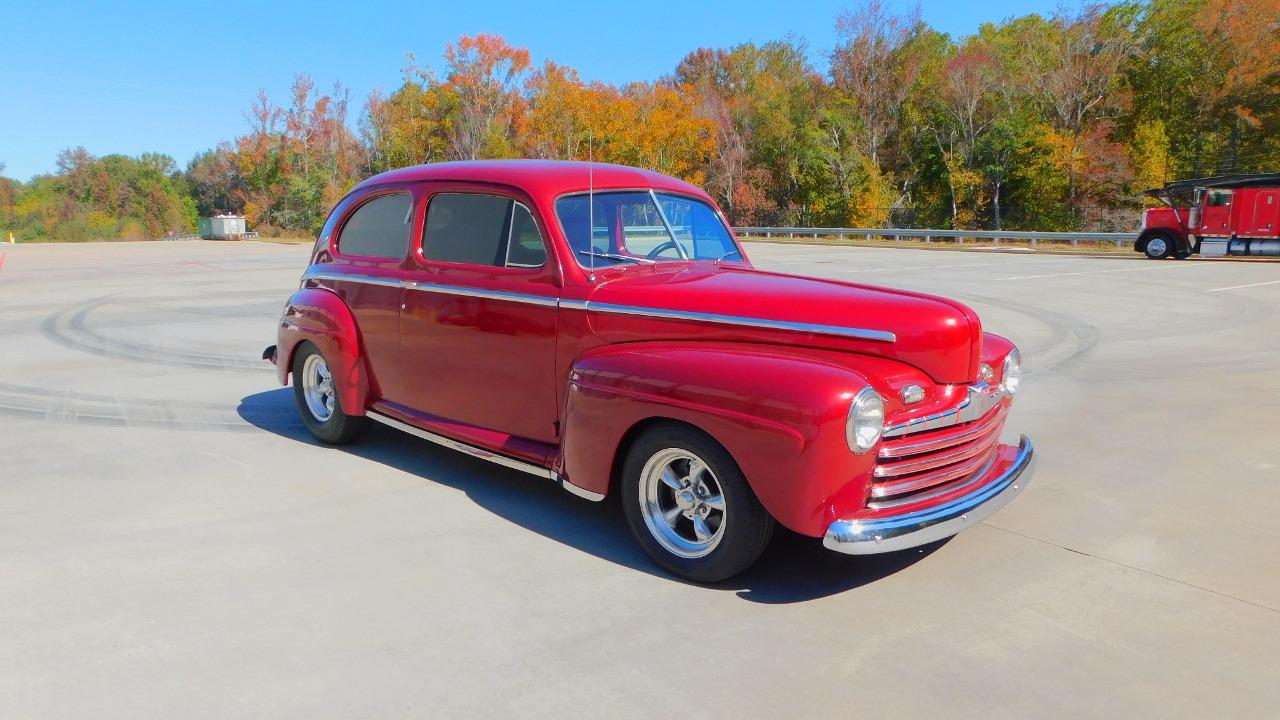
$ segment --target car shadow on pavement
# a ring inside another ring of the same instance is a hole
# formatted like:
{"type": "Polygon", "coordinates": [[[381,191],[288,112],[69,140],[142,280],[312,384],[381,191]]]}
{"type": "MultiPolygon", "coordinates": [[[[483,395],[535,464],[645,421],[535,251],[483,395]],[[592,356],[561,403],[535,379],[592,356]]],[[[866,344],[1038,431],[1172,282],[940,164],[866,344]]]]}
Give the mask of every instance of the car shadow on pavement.
{"type": "MultiPolygon", "coordinates": [[[[664,580],[687,583],[656,568],[631,537],[616,495],[599,504],[574,497],[551,483],[434,445],[413,436],[375,424],[368,436],[355,444],[334,448],[464,492],[477,505],[513,523],[578,550],[664,580]]],[[[896,573],[932,553],[946,541],[912,550],[882,555],[855,557],[828,551],[816,540],[778,528],[763,556],[752,568],[733,579],[705,587],[734,592],[743,600],[767,604],[783,604],[807,601],[850,590],[896,573]]],[[[261,429],[308,445],[319,445],[298,418],[290,388],[280,388],[244,397],[237,408],[240,418],[261,429]]]]}

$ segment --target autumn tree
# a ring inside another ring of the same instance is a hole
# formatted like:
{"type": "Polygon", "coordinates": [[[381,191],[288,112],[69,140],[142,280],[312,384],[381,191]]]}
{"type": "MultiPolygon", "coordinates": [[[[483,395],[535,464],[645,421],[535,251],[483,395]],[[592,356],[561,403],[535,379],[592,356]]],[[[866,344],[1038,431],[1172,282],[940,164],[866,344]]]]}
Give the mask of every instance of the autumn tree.
{"type": "Polygon", "coordinates": [[[375,89],[368,95],[360,123],[361,137],[366,149],[368,163],[365,172],[370,174],[408,165],[441,161],[449,158],[451,119],[448,112],[457,104],[430,71],[417,65],[415,57],[409,53],[407,66],[403,69],[401,86],[388,96],[375,89]]]}
{"type": "Polygon", "coordinates": [[[451,159],[467,160],[509,155],[514,146],[514,137],[521,129],[524,108],[520,92],[524,76],[530,65],[528,49],[511,46],[500,36],[484,33],[473,36],[464,36],[447,46],[445,53],[446,69],[445,86],[456,102],[455,118],[449,129],[451,159]]]}
{"type": "MultiPolygon", "coordinates": [[[[1272,161],[1280,160],[1280,156],[1265,151],[1265,144],[1254,145],[1255,154],[1241,158],[1241,149],[1247,132],[1251,130],[1256,138],[1266,122],[1260,109],[1267,106],[1256,101],[1268,95],[1274,96],[1280,77],[1280,53],[1275,50],[1277,35],[1280,31],[1280,0],[1207,0],[1200,5],[1194,20],[1195,26],[1204,40],[1206,61],[1203,89],[1212,117],[1219,119],[1229,128],[1223,160],[1219,167],[1220,172],[1236,171],[1242,163],[1248,166],[1262,154],[1272,161]]],[[[1273,102],[1269,109],[1273,115],[1277,111],[1273,102]]]]}
{"type": "Polygon", "coordinates": [[[918,8],[906,14],[894,14],[882,0],[863,0],[856,7],[841,14],[837,20],[837,31],[840,41],[831,56],[831,73],[836,91],[850,96],[859,116],[859,132],[862,150],[876,167],[881,167],[881,150],[896,129],[899,113],[913,85],[920,68],[920,57],[911,51],[910,41],[920,25],[918,8]]]}
{"type": "Polygon", "coordinates": [[[24,184],[0,182],[0,215],[15,225],[15,235],[24,241],[46,239],[69,241],[119,238],[139,240],[161,238],[169,232],[186,232],[194,227],[195,207],[172,158],[158,153],[145,153],[137,158],[120,155],[92,156],[82,146],[59,152],[56,173],[39,176],[24,184]],[[15,193],[9,202],[4,195],[6,186],[15,193]]]}
{"type": "Polygon", "coordinates": [[[22,183],[0,178],[0,220],[23,238],[144,237],[189,225],[195,212],[241,211],[263,232],[312,233],[333,203],[361,178],[398,167],[456,159],[523,157],[611,161],[658,170],[704,185],[735,223],[755,225],[901,225],[1046,229],[1132,229],[1144,199],[1138,191],[1170,180],[1218,172],[1275,170],[1280,164],[1280,55],[1274,45],[1280,0],[1132,0],[1046,16],[1029,14],[983,25],[970,37],[953,38],[922,23],[918,11],[895,12],[882,0],[864,0],[836,19],[838,40],[826,63],[815,63],[801,38],[693,50],[665,77],[617,83],[585,82],[575,69],[549,61],[531,68],[528,51],[495,35],[463,36],[445,48],[435,70],[410,54],[395,87],[369,93],[353,126],[350,93],[339,83],[324,92],[307,74],[298,74],[282,107],[260,92],[247,111],[245,133],[193,158],[182,173],[163,155],[93,157],[81,147],[61,153],[56,171],[22,183]]]}
{"type": "Polygon", "coordinates": [[[999,83],[999,69],[993,57],[980,46],[974,44],[959,52],[946,63],[942,71],[940,91],[936,99],[936,120],[930,127],[945,166],[950,198],[952,227],[960,227],[975,221],[980,209],[983,178],[976,161],[980,142],[997,118],[1000,107],[996,96],[999,83]]]}
{"type": "Polygon", "coordinates": [[[805,45],[795,37],[759,45],[748,43],[726,50],[702,49],[688,55],[676,68],[673,81],[692,88],[700,99],[698,108],[716,126],[717,148],[707,174],[722,202],[732,205],[735,222],[792,224],[810,216],[818,195],[826,191],[826,175],[818,146],[820,142],[818,102],[822,95],[822,77],[808,64],[805,45]],[[744,143],[747,150],[746,164],[740,167],[734,154],[744,143]]]}
{"type": "Polygon", "coordinates": [[[240,180],[235,152],[231,144],[224,142],[215,149],[199,153],[189,162],[186,172],[186,181],[200,214],[206,216],[227,212],[240,213],[243,209],[239,196],[240,180]]]}
{"type": "Polygon", "coordinates": [[[602,86],[590,87],[583,83],[575,70],[547,61],[541,68],[531,74],[526,87],[528,112],[524,145],[526,154],[532,157],[551,159],[581,159],[587,156],[586,145],[590,138],[592,119],[602,111],[601,101],[608,94],[602,86]]]}
{"type": "Polygon", "coordinates": [[[1079,172],[1081,142],[1091,121],[1113,118],[1126,103],[1126,89],[1122,83],[1121,65],[1135,52],[1136,39],[1122,20],[1121,12],[1109,13],[1101,6],[1093,5],[1084,7],[1078,16],[1060,15],[1054,18],[1046,32],[1024,35],[1027,73],[1024,77],[1032,93],[1049,109],[1055,128],[1069,138],[1068,177],[1068,194],[1071,201],[1076,201],[1076,183],[1079,172]]]}

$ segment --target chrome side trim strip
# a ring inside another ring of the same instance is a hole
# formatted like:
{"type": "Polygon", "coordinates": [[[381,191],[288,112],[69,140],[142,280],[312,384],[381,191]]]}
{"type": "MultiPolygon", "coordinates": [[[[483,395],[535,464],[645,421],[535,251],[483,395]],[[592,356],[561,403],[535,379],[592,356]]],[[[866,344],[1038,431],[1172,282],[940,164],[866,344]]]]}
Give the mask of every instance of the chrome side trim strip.
{"type": "Polygon", "coordinates": [[[467,297],[505,301],[549,307],[557,307],[559,303],[557,298],[512,292],[483,290],[451,285],[405,281],[402,286],[411,290],[467,297]]]}
{"type": "Polygon", "coordinates": [[[366,411],[367,416],[376,421],[453,450],[506,467],[547,479],[558,480],[558,475],[550,469],[505,456],[413,426],[375,411],[366,411]]]}
{"type": "Polygon", "coordinates": [[[846,337],[892,343],[896,341],[895,334],[887,331],[787,321],[688,311],[672,310],[586,301],[561,301],[560,307],[589,311],[677,320],[707,322],[717,324],[780,330],[846,337]]]}
{"type": "Polygon", "coordinates": [[[399,280],[355,273],[349,274],[330,271],[312,267],[304,273],[303,280],[319,280],[342,281],[403,288],[412,290],[521,303],[543,306],[668,319],[707,322],[716,324],[802,332],[892,343],[896,341],[896,335],[888,331],[766,319],[689,311],[670,310],[576,300],[566,300],[529,294],[475,289],[460,286],[399,280]]]}
{"type": "Polygon", "coordinates": [[[1023,435],[1016,457],[1009,468],[975,492],[942,505],[900,515],[862,520],[854,519],[835,521],[827,528],[822,544],[829,549],[855,555],[885,553],[923,545],[954,535],[972,525],[979,523],[1005,506],[1024,489],[1034,469],[1034,450],[1029,439],[1023,435]]]}
{"type": "Polygon", "coordinates": [[[402,287],[404,282],[398,279],[370,275],[341,273],[314,267],[307,268],[302,278],[304,282],[308,280],[323,280],[355,282],[363,284],[392,287],[402,287]]]}
{"type": "Polygon", "coordinates": [[[557,298],[514,292],[485,290],[444,284],[408,281],[355,273],[343,273],[309,267],[302,280],[323,280],[353,282],[357,283],[401,288],[419,291],[521,303],[549,307],[556,307],[560,304],[557,298]]]}
{"type": "Polygon", "coordinates": [[[365,413],[370,419],[452,450],[499,465],[553,481],[572,494],[585,499],[597,502],[604,500],[605,495],[582,488],[570,483],[553,470],[502,455],[416,427],[375,411],[370,410],[365,413]]]}
{"type": "Polygon", "coordinates": [[[594,502],[599,502],[605,499],[605,494],[596,492],[577,486],[562,478],[559,478],[559,484],[565,490],[578,497],[594,502]]]}

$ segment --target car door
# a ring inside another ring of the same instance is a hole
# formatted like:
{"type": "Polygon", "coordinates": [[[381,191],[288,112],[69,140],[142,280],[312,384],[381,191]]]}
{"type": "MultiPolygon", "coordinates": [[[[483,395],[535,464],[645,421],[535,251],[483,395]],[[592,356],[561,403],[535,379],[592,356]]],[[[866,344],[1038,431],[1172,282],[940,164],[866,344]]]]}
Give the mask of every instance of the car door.
{"type": "Polygon", "coordinates": [[[505,448],[514,455],[527,455],[529,442],[550,448],[557,438],[558,405],[555,395],[555,366],[559,285],[558,273],[546,245],[547,232],[527,199],[500,188],[436,185],[425,190],[426,218],[407,272],[400,324],[401,372],[407,387],[407,405],[430,421],[444,423],[453,435],[505,448]]]}
{"type": "Polygon", "coordinates": [[[307,273],[309,283],[331,289],[339,295],[351,310],[360,333],[361,351],[367,363],[373,399],[399,400],[404,393],[399,383],[399,318],[402,292],[401,275],[413,234],[415,198],[413,186],[401,184],[377,187],[347,199],[335,211],[336,220],[325,247],[307,273]]]}

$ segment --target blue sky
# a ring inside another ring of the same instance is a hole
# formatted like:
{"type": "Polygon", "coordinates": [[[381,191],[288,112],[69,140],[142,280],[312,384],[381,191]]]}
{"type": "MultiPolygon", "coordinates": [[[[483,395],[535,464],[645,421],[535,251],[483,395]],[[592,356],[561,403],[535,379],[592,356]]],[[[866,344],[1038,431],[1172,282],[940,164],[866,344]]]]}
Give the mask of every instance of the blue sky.
{"type": "MultiPolygon", "coordinates": [[[[244,132],[244,112],[259,87],[283,104],[294,72],[308,71],[323,90],[339,79],[353,90],[353,120],[369,89],[397,87],[407,51],[415,52],[420,64],[439,67],[444,46],[462,34],[490,31],[529,48],[536,64],[547,58],[576,68],[585,79],[612,82],[653,79],[670,71],[687,52],[698,47],[725,47],[748,41],[763,42],[793,33],[807,40],[816,64],[835,43],[834,19],[848,0],[702,2],[657,0],[617,2],[570,0],[563,2],[363,2],[338,5],[315,2],[225,2],[206,4],[174,2],[65,3],[56,1],[0,0],[0,158],[7,176],[24,180],[53,169],[59,149],[83,144],[92,154],[165,152],[184,166],[193,154],[244,132]]],[[[981,23],[1033,12],[1052,13],[1058,0],[990,0],[980,3],[928,0],[921,3],[922,15],[934,27],[958,37],[973,32],[981,23]]],[[[910,7],[910,0],[888,0],[892,6],[910,7]]]]}

